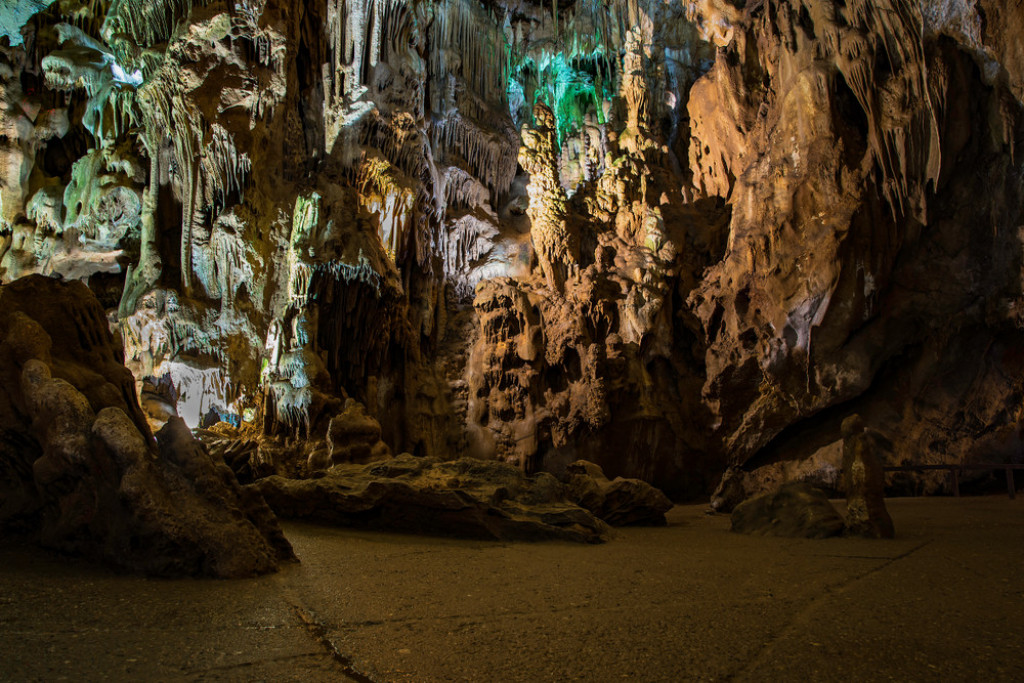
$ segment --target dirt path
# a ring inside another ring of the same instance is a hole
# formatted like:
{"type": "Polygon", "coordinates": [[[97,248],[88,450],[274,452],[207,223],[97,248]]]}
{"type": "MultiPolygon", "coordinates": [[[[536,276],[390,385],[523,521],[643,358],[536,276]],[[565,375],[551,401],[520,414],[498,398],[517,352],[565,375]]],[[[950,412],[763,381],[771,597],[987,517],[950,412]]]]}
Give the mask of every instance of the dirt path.
{"type": "Polygon", "coordinates": [[[605,546],[479,543],[289,525],[285,528],[303,562],[275,576],[249,581],[165,581],[114,576],[82,563],[61,561],[37,550],[5,544],[0,549],[0,676],[6,680],[244,680],[498,681],[859,680],[1023,680],[1024,670],[1024,502],[993,498],[891,500],[898,536],[893,542],[844,539],[813,541],[754,538],[730,534],[727,517],[706,517],[698,505],[674,508],[668,529],[627,529],[605,546]]]}

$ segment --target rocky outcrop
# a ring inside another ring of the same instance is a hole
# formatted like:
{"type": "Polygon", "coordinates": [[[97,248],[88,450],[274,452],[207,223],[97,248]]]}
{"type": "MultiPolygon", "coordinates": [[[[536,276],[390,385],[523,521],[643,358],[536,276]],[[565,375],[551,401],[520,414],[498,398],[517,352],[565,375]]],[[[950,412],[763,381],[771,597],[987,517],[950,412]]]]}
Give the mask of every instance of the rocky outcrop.
{"type": "Polygon", "coordinates": [[[31,276],[0,288],[0,467],[3,473],[0,512],[0,529],[30,534],[46,547],[103,561],[123,569],[162,575],[248,576],[272,571],[294,556],[269,508],[256,492],[241,488],[227,465],[212,459],[179,418],[171,418],[154,439],[138,405],[133,378],[124,366],[122,353],[111,336],[102,307],[84,285],[31,276]]]}
{"type": "Polygon", "coordinates": [[[311,479],[291,479],[274,475],[251,484],[280,516],[330,523],[342,526],[498,540],[564,540],[594,543],[609,540],[610,526],[665,524],[665,514],[673,505],[660,491],[641,481],[618,479],[610,482],[593,463],[575,463],[565,484],[546,472],[527,477],[520,469],[504,463],[468,458],[451,461],[441,461],[404,454],[367,465],[348,464],[335,466],[311,479]]]}
{"type": "MultiPolygon", "coordinates": [[[[1014,401],[1018,389],[998,381],[981,390],[978,380],[946,376],[947,353],[985,335],[999,348],[1010,329],[988,313],[1020,288],[1017,262],[1020,184],[998,180],[1015,162],[1021,109],[1005,92],[984,86],[972,56],[948,41],[921,42],[919,16],[912,3],[898,2],[888,12],[865,3],[850,3],[833,15],[812,4],[785,3],[756,17],[747,45],[756,40],[758,60],[715,64],[731,73],[708,101],[739,101],[752,126],[741,142],[754,147],[733,160],[736,183],[723,194],[734,207],[728,252],[690,296],[707,335],[705,398],[721,419],[721,435],[733,461],[751,466],[803,458],[839,438],[840,417],[857,407],[883,431],[907,435],[896,446],[894,459],[982,458],[958,433],[963,423],[927,411],[939,386],[951,418],[960,407],[990,402],[1014,401]],[[953,227],[979,220],[993,230],[975,238],[953,227]],[[750,87],[754,73],[773,83],[771,95],[750,87]],[[920,420],[933,437],[943,434],[939,442],[918,441],[920,420]],[[969,91],[976,111],[957,105],[969,91]],[[963,192],[989,198],[982,206],[968,200],[963,192]],[[821,59],[820,44],[837,51],[821,59]],[[908,103],[896,117],[897,100],[908,103]],[[887,60],[864,61],[886,52],[887,60]]],[[[694,129],[695,143],[714,149],[730,147],[713,132],[694,129]]]]}
{"type": "Polygon", "coordinates": [[[274,476],[262,479],[252,485],[281,517],[312,520],[342,526],[498,540],[563,540],[593,543],[603,542],[610,537],[610,528],[592,513],[567,501],[561,485],[551,474],[542,473],[528,478],[515,467],[501,463],[468,459],[444,463],[405,454],[370,465],[338,465],[317,478],[300,480],[274,476]]]}

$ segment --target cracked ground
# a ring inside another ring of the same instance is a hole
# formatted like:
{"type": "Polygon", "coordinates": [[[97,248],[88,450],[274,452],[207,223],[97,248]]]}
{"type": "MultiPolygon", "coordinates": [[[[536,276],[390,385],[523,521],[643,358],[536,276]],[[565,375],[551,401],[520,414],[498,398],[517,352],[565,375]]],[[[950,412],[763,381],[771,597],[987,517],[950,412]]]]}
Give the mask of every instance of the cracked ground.
{"type": "Polygon", "coordinates": [[[122,576],[5,540],[0,549],[0,680],[600,681],[761,680],[1024,680],[1024,502],[1000,497],[954,499],[895,499],[888,503],[898,531],[896,540],[834,539],[812,541],[741,536],[730,533],[726,516],[706,516],[701,506],[679,506],[670,513],[668,528],[622,529],[612,542],[597,547],[554,543],[486,543],[371,533],[292,524],[285,529],[302,561],[273,576],[243,581],[159,580],[122,576]]]}

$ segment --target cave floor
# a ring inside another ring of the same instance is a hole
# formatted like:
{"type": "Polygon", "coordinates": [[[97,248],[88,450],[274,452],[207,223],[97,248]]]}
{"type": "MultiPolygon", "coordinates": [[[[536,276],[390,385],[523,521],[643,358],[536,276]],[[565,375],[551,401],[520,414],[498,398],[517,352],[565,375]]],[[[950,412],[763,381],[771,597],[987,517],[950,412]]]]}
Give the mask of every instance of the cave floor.
{"type": "Polygon", "coordinates": [[[8,541],[0,545],[0,680],[338,680],[409,681],[816,680],[1024,680],[1024,501],[994,497],[889,500],[898,535],[896,540],[833,539],[816,541],[739,536],[728,532],[728,517],[703,515],[703,506],[679,506],[669,513],[669,527],[624,529],[607,545],[471,542],[288,524],[284,527],[302,561],[272,576],[243,581],[159,580],[113,575],[99,568],[8,541]]]}

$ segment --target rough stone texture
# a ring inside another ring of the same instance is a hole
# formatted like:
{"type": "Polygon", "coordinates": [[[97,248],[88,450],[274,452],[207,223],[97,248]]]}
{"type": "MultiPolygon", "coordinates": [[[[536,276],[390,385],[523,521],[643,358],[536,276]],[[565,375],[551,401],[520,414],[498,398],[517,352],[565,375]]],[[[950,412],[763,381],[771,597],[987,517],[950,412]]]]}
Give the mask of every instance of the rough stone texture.
{"type": "Polygon", "coordinates": [[[849,534],[877,538],[893,538],[895,534],[893,522],[886,508],[884,497],[884,476],[881,457],[883,440],[878,434],[866,429],[862,419],[854,414],[843,421],[843,476],[847,498],[846,528],[849,534]]]}
{"type": "Polygon", "coordinates": [[[519,163],[530,176],[528,216],[531,221],[531,236],[541,271],[549,288],[557,292],[563,291],[566,279],[578,272],[579,248],[579,237],[574,227],[567,221],[566,208],[567,197],[560,178],[557,154],[557,122],[551,109],[539,102],[534,108],[534,128],[526,130],[519,155],[519,163]]]}
{"type": "Polygon", "coordinates": [[[659,490],[640,480],[618,478],[609,480],[598,465],[584,461],[578,461],[567,468],[567,477],[565,481],[566,495],[569,500],[590,511],[604,521],[613,526],[644,525],[662,525],[666,523],[665,515],[673,506],[672,502],[659,490]]]}
{"type": "MultiPolygon", "coordinates": [[[[989,163],[1016,165],[1013,140],[1019,137],[1019,106],[978,83],[974,63],[950,42],[915,43],[913,13],[891,13],[859,3],[847,4],[845,28],[825,14],[821,5],[780,4],[774,22],[767,13],[759,22],[757,69],[766,69],[775,94],[760,94],[744,86],[740,92],[764,103],[765,114],[744,139],[760,148],[737,162],[736,181],[729,198],[734,207],[728,253],[691,296],[708,334],[708,379],[703,392],[721,418],[724,443],[738,463],[755,455],[788,458],[793,447],[818,422],[861,405],[870,419],[907,433],[919,426],[938,390],[944,392],[943,409],[951,415],[979,391],[998,402],[1011,400],[1018,390],[1006,383],[979,384],[968,368],[961,377],[945,376],[946,358],[970,338],[990,333],[997,354],[1003,332],[988,313],[1016,283],[1020,187],[1002,183],[989,163]],[[973,88],[979,93],[971,105],[1010,115],[989,134],[965,134],[962,122],[980,122],[976,113],[954,110],[956,101],[973,88]],[[888,40],[903,46],[882,74],[863,61],[888,40]],[[981,210],[992,232],[970,238],[952,227],[981,210]],[[834,36],[832,67],[810,53],[822,36],[834,36]],[[899,118],[891,113],[900,92],[915,104],[899,118]],[[960,175],[970,163],[963,153],[978,160],[980,173],[960,175]],[[981,206],[967,200],[968,188],[990,200],[981,206]]],[[[941,444],[902,439],[894,457],[920,459],[983,456],[957,434],[963,422],[930,413],[926,432],[949,439],[941,444]]],[[[749,83],[743,71],[721,61],[717,66],[733,71],[732,83],[749,83]]],[[[721,146],[713,135],[694,130],[704,146],[721,146]]],[[[735,88],[721,86],[721,97],[736,98],[735,88]]]]}
{"type": "Polygon", "coordinates": [[[551,474],[543,473],[528,478],[515,467],[502,463],[465,459],[445,463],[405,454],[369,465],[337,465],[318,478],[301,480],[273,476],[261,479],[252,485],[281,517],[306,519],[339,525],[405,532],[505,540],[564,540],[593,543],[603,542],[610,537],[610,528],[592,513],[567,501],[562,486],[551,474]]]}
{"type": "Polygon", "coordinates": [[[784,485],[776,492],[758,496],[739,504],[731,514],[731,530],[738,533],[819,539],[837,536],[844,532],[844,521],[822,491],[803,483],[798,482],[784,485]]]}
{"type": "MultiPolygon", "coordinates": [[[[5,282],[34,271],[85,279],[118,321],[131,370],[164,398],[147,401],[159,423],[174,409],[190,426],[222,418],[259,444],[244,466],[252,477],[383,455],[336,445],[328,433],[349,400],[362,405],[391,451],[448,458],[466,454],[559,474],[582,457],[611,475],[644,479],[676,497],[706,495],[732,466],[745,496],[796,478],[835,486],[842,419],[854,413],[895,440],[890,462],[937,463],[1020,459],[1024,390],[1021,177],[1024,5],[988,0],[579,1],[570,5],[439,0],[411,4],[388,0],[123,0],[107,3],[61,0],[22,24],[23,45],[1,47],[0,276],[5,282]]],[[[921,476],[916,485],[930,493],[944,486],[939,477],[921,476]]]]}
{"type": "Polygon", "coordinates": [[[250,486],[261,493],[280,516],[320,521],[345,526],[478,538],[533,540],[556,539],[596,543],[607,540],[611,536],[608,526],[645,525],[665,525],[665,513],[673,506],[663,493],[642,481],[618,479],[610,482],[596,465],[582,461],[572,464],[564,484],[546,472],[528,476],[510,464],[469,458],[446,462],[404,454],[369,464],[340,464],[302,480],[275,475],[259,479],[250,486]]]}
{"type": "Polygon", "coordinates": [[[717,512],[729,513],[741,502],[757,494],[775,491],[788,482],[802,482],[823,490],[832,497],[842,497],[846,490],[843,478],[843,440],[824,445],[807,456],[797,459],[782,460],[748,470],[738,466],[729,466],[711,496],[710,507],[717,512]]]}
{"type": "Polygon", "coordinates": [[[347,462],[364,462],[383,459],[390,455],[389,449],[381,439],[382,434],[380,424],[373,418],[366,414],[365,406],[349,398],[342,412],[330,421],[327,432],[328,455],[332,464],[347,462]]]}
{"type": "Polygon", "coordinates": [[[110,333],[101,307],[86,286],[33,275],[0,288],[0,483],[0,529],[30,534],[47,547],[100,560],[124,569],[162,575],[250,576],[275,570],[280,562],[294,557],[269,508],[256,492],[242,489],[226,464],[213,460],[178,418],[171,418],[154,440],[135,396],[134,382],[110,333]]]}

